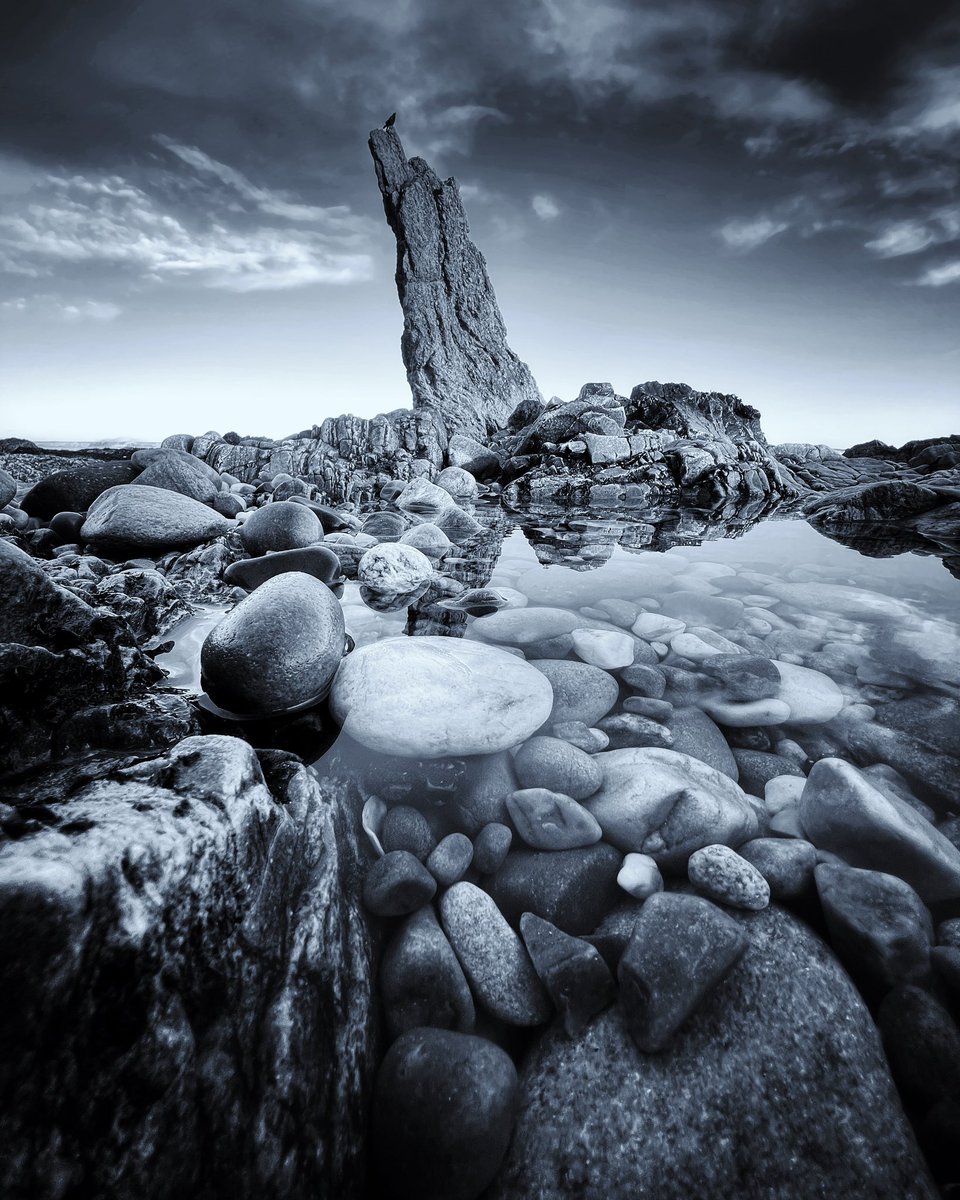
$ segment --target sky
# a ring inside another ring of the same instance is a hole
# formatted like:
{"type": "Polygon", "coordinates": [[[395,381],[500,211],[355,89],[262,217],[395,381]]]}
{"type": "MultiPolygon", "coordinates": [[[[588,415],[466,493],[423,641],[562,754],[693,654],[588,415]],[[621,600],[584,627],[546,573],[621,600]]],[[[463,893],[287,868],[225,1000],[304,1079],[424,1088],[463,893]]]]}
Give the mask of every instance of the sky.
{"type": "Polygon", "coordinates": [[[894,444],[960,429],[960,7],[946,0],[488,0],[87,0],[9,0],[0,22],[0,435],[47,440],[145,439],[210,430],[281,437],[343,412],[367,416],[411,404],[399,350],[402,320],[393,280],[395,257],[365,139],[394,110],[404,147],[460,183],[473,235],[486,258],[513,348],[530,366],[544,395],[573,399],[585,381],[610,381],[620,393],[653,378],[738,395],[760,410],[768,439],[846,446],[875,436],[894,444]]]}

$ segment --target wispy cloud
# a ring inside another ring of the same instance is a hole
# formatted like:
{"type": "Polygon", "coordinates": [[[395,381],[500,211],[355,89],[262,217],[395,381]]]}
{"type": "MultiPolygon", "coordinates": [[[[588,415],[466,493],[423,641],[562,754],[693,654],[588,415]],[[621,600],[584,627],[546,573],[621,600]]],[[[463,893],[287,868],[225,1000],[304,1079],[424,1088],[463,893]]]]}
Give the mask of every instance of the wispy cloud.
{"type": "Polygon", "coordinates": [[[768,216],[763,216],[750,220],[730,220],[719,229],[719,234],[728,247],[736,251],[747,252],[757,249],[790,228],[788,221],[774,219],[768,216]]]}
{"type": "Polygon", "coordinates": [[[54,295],[39,295],[30,297],[22,296],[13,298],[0,303],[0,310],[13,314],[34,313],[48,318],[74,322],[90,320],[104,323],[111,322],[121,315],[123,309],[118,305],[111,302],[87,299],[66,301],[54,295]]]}
{"type": "Polygon", "coordinates": [[[560,215],[560,207],[552,196],[545,194],[537,194],[532,197],[531,206],[535,214],[540,220],[547,221],[554,219],[560,215]]]}
{"type": "Polygon", "coordinates": [[[918,285],[937,288],[955,283],[960,283],[960,258],[937,266],[928,268],[917,281],[918,285]]]}
{"type": "Polygon", "coordinates": [[[69,266],[97,266],[122,278],[128,276],[157,283],[166,280],[194,281],[203,286],[241,293],[322,284],[346,284],[369,278],[372,272],[370,245],[374,224],[343,206],[324,208],[302,204],[284,194],[255,185],[245,175],[194,148],[162,138],[162,144],[193,173],[191,183],[202,191],[201,203],[193,203],[191,215],[178,211],[176,200],[181,179],[165,170],[139,185],[119,175],[45,175],[27,195],[0,212],[0,254],[16,273],[39,278],[69,266]]]}

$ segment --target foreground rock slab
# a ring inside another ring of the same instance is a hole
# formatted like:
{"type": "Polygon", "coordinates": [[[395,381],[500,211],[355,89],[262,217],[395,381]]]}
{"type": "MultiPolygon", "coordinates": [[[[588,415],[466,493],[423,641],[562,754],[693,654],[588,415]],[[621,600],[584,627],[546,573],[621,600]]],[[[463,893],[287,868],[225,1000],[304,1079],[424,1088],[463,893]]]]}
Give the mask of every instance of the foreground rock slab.
{"type": "Polygon", "coordinates": [[[579,1041],[570,1042],[560,1030],[543,1036],[521,1070],[519,1119],[505,1163],[489,1193],[491,1200],[561,1200],[574,1195],[583,1200],[683,1200],[696,1195],[721,1200],[763,1195],[789,1200],[838,1195],[860,1200],[892,1195],[909,1200],[932,1200],[936,1192],[902,1110],[872,1020],[852,984],[823,943],[801,923],[773,907],[758,915],[733,915],[749,937],[748,951],[699,1009],[671,1047],[657,1056],[641,1055],[630,1038],[620,1004],[593,1020],[579,1041]]]}
{"type": "Polygon", "coordinates": [[[105,1198],[282,1195],[293,1198],[363,1195],[363,1131],[375,1063],[372,951],[357,897],[357,819],[332,784],[322,785],[290,755],[264,751],[262,765],[247,743],[228,737],[194,737],[153,760],[119,759],[62,799],[54,782],[45,786],[46,824],[37,833],[0,844],[0,1068],[5,1194],[53,1200],[67,1193],[105,1198]]]}

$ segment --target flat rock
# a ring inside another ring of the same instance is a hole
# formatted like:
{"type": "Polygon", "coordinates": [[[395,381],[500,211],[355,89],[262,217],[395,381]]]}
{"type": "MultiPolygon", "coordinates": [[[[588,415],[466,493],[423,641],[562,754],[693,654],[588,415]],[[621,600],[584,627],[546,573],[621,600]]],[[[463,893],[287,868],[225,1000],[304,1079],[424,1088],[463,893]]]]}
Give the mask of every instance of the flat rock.
{"type": "Polygon", "coordinates": [[[322,544],[283,551],[271,552],[255,558],[243,559],[230,564],[225,571],[223,577],[225,583],[251,591],[267,580],[277,575],[292,571],[308,574],[329,585],[341,576],[340,561],[334,550],[322,544]]]}
{"type": "Polygon", "coordinates": [[[519,609],[506,609],[475,620],[471,627],[471,633],[485,641],[521,646],[572,632],[577,626],[579,620],[575,614],[565,609],[533,606],[529,606],[519,609]]]}
{"type": "Polygon", "coordinates": [[[222,535],[232,528],[233,524],[209,507],[189,497],[161,488],[143,487],[134,483],[109,488],[98,495],[89,508],[80,535],[82,541],[91,544],[99,552],[126,554],[132,551],[150,554],[178,548],[188,548],[222,535]]]}
{"type": "Polygon", "coordinates": [[[932,1200],[937,1194],[905,1117],[870,1015],[835,957],[805,925],[773,907],[757,915],[730,914],[750,940],[748,950],[692,1016],[669,1048],[657,1055],[643,1055],[632,1042],[619,1004],[597,1017],[573,1044],[560,1030],[543,1036],[521,1070],[519,1118],[507,1158],[490,1192],[491,1200],[569,1200],[688,1200],[693,1196],[740,1200],[747,1194],[789,1200],[841,1195],[856,1200],[876,1200],[877,1196],[932,1200]]]}
{"type": "Polygon", "coordinates": [[[811,724],[829,722],[840,712],[845,702],[843,694],[837,684],[822,672],[774,659],[774,663],[781,678],[781,684],[776,699],[787,704],[790,710],[789,721],[800,724],[811,724]]]}
{"type": "Polygon", "coordinates": [[[330,695],[331,712],[347,734],[369,748],[387,754],[434,759],[452,755],[488,755],[521,743],[547,720],[553,705],[553,693],[547,678],[521,659],[496,648],[470,641],[429,635],[385,639],[354,651],[343,660],[330,695]]]}

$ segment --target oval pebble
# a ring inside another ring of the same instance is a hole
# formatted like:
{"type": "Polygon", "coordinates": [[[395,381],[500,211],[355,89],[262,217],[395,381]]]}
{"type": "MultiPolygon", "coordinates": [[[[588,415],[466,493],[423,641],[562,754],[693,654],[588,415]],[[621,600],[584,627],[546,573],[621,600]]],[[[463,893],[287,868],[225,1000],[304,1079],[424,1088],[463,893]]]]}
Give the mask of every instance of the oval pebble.
{"type": "Polygon", "coordinates": [[[600,826],[594,817],[570,796],[543,788],[529,788],[515,791],[506,801],[508,811],[523,841],[533,849],[550,850],[572,849],[592,845],[601,839],[602,834],[600,826]]]}
{"type": "Polygon", "coordinates": [[[699,849],[691,855],[687,865],[688,878],[697,890],[710,899],[737,908],[753,911],[760,911],[768,906],[770,899],[770,887],[760,871],[730,847],[720,844],[714,844],[699,849]]]}

